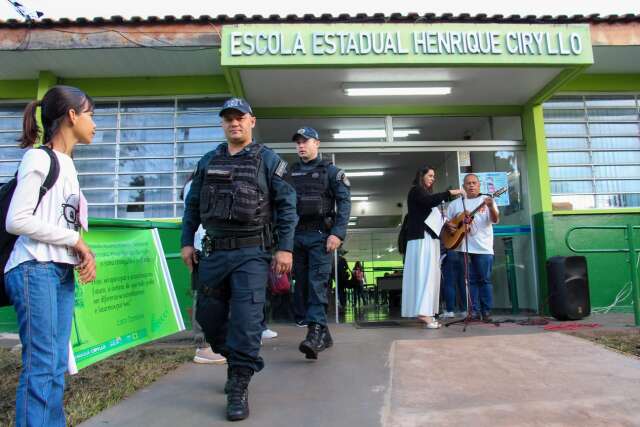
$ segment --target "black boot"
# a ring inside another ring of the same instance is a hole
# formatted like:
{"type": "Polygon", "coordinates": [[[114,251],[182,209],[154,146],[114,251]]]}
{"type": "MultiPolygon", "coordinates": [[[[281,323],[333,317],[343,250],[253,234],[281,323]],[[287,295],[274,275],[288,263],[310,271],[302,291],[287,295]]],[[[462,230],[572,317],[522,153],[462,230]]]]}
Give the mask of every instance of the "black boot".
{"type": "Polygon", "coordinates": [[[237,421],[245,419],[249,416],[248,391],[248,387],[253,371],[252,369],[245,367],[234,367],[230,369],[230,376],[228,381],[229,387],[229,391],[227,395],[227,409],[226,413],[228,421],[237,421]]]}
{"type": "Polygon", "coordinates": [[[324,345],[325,349],[327,349],[333,346],[333,342],[328,326],[324,326],[322,332],[322,341],[324,345]]]}
{"type": "Polygon", "coordinates": [[[325,349],[325,345],[322,338],[322,333],[323,329],[322,325],[315,323],[310,323],[308,327],[308,332],[305,340],[301,342],[299,346],[299,350],[304,353],[307,359],[318,359],[318,353],[325,349]]]}
{"type": "Polygon", "coordinates": [[[229,366],[227,366],[227,379],[225,383],[224,389],[224,393],[228,395],[231,389],[232,380],[231,371],[231,367],[229,366]]]}

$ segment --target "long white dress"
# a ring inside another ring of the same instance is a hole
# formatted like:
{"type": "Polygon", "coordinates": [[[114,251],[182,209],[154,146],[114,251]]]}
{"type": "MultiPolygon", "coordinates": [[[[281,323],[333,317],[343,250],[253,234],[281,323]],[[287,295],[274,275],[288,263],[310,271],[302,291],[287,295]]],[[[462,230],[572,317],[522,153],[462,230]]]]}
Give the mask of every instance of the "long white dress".
{"type": "Polygon", "coordinates": [[[441,274],[440,263],[440,241],[433,238],[425,231],[423,239],[408,240],[404,266],[402,288],[402,317],[433,316],[438,312],[441,274]]]}

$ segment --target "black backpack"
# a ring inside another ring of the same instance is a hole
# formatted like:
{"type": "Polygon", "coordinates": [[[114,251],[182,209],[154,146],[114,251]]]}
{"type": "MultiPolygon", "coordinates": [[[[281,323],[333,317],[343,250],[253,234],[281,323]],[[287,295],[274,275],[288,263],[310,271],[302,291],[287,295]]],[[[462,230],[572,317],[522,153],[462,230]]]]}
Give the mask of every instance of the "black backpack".
{"type": "Polygon", "coordinates": [[[399,232],[397,241],[398,249],[399,253],[405,254],[407,245],[408,223],[408,214],[406,214],[403,219],[401,227],[399,232]]]}
{"type": "MultiPolygon", "coordinates": [[[[8,210],[17,184],[17,171],[15,176],[8,182],[0,187],[0,307],[10,305],[12,305],[5,291],[4,269],[18,237],[7,232],[6,227],[6,222],[8,210]]],[[[40,190],[38,202],[34,213],[43,197],[46,193],[55,183],[59,175],[60,169],[58,160],[56,156],[50,148],[46,146],[39,147],[44,150],[49,156],[51,161],[48,174],[40,190]]]]}

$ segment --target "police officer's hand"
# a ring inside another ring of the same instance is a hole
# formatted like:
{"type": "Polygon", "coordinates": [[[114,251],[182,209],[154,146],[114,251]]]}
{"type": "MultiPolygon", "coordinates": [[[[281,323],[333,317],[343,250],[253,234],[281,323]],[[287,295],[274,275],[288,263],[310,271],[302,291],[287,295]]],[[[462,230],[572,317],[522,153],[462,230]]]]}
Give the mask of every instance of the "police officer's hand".
{"type": "Polygon", "coordinates": [[[326,249],[328,253],[333,251],[337,249],[339,247],[341,243],[341,239],[334,235],[330,235],[327,239],[326,244],[326,249]]]}
{"type": "Polygon", "coordinates": [[[274,270],[276,274],[286,274],[290,272],[292,267],[292,253],[285,251],[276,251],[274,258],[274,270]]]}
{"type": "Polygon", "coordinates": [[[194,264],[197,264],[198,262],[195,249],[193,246],[184,246],[181,250],[181,254],[183,261],[188,268],[190,272],[193,272],[194,264]]]}

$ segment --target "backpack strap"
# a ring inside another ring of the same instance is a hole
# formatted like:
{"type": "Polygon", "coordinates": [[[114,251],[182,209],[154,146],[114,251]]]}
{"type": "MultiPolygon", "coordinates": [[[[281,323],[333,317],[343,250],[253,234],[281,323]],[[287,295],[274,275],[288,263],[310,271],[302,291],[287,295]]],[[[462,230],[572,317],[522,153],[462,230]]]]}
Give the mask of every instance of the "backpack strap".
{"type": "Polygon", "coordinates": [[[45,145],[38,147],[43,150],[48,154],[50,158],[50,162],[49,171],[39,191],[39,198],[33,213],[35,213],[41,201],[44,196],[53,186],[57,180],[59,176],[60,169],[59,162],[55,154],[52,149],[45,145]]]}

